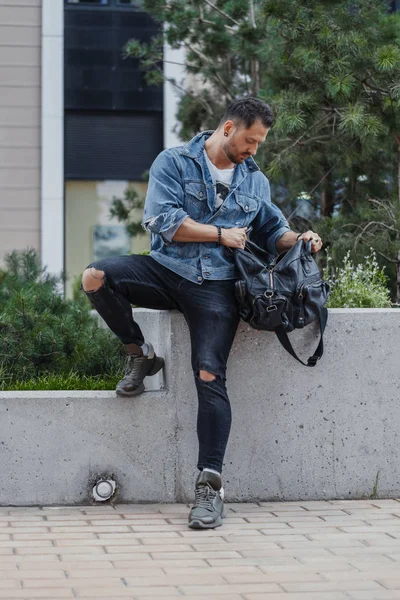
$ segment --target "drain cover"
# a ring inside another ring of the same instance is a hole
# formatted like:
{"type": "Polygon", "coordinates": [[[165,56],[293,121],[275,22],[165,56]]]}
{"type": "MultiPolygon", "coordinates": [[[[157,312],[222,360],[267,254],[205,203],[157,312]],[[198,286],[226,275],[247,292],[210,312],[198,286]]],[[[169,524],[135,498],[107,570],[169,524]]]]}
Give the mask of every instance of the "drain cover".
{"type": "Polygon", "coordinates": [[[103,501],[107,500],[114,494],[116,487],[116,482],[110,479],[104,480],[106,479],[100,479],[96,484],[93,489],[93,498],[97,501],[103,501]]]}

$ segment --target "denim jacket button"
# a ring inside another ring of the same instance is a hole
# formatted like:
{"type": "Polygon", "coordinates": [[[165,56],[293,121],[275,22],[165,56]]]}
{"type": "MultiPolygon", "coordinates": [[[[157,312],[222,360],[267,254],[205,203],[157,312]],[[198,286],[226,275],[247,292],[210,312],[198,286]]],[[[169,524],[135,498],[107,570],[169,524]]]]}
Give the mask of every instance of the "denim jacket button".
{"type": "Polygon", "coordinates": [[[203,192],[201,190],[199,193],[200,198],[201,197],[203,196],[203,192]]]}
{"type": "Polygon", "coordinates": [[[197,278],[199,282],[202,282],[203,278],[199,276],[198,278],[197,278]]]}
{"type": "Polygon", "coordinates": [[[247,204],[245,207],[246,212],[247,211],[249,210],[249,206],[247,204]]]}
{"type": "Polygon", "coordinates": [[[204,273],[205,277],[207,277],[211,274],[209,272],[205,272],[207,273],[204,273]]]}

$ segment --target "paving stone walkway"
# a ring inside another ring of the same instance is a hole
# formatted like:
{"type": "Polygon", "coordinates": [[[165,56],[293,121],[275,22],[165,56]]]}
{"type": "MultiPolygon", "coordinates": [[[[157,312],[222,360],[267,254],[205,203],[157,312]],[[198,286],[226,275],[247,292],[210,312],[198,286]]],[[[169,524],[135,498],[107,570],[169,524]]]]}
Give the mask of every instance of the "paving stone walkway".
{"type": "Polygon", "coordinates": [[[388,500],[230,504],[224,526],[212,531],[192,531],[186,527],[188,507],[184,505],[128,505],[80,507],[0,508],[0,599],[55,599],[74,598],[104,600],[175,600],[179,598],[192,600],[400,600],[400,500],[388,500]]]}

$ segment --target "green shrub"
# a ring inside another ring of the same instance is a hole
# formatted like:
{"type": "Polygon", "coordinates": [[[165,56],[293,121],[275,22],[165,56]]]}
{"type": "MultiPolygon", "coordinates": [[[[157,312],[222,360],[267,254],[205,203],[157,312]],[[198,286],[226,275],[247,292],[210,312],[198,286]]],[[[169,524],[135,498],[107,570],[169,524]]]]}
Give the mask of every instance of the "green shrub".
{"type": "Polygon", "coordinates": [[[343,261],[343,265],[335,268],[331,265],[332,259],[327,251],[327,265],[324,271],[324,278],[331,284],[331,291],[326,306],[332,308],[359,308],[366,307],[370,308],[391,307],[390,292],[387,286],[387,278],[384,272],[384,268],[380,268],[377,262],[375,252],[371,249],[370,255],[366,256],[363,264],[354,265],[350,257],[350,252],[347,253],[343,261]]]}
{"type": "Polygon", "coordinates": [[[0,273],[0,389],[5,389],[17,381],[21,384],[44,376],[48,377],[55,375],[68,377],[73,371],[78,377],[107,376],[117,377],[122,373],[123,357],[123,346],[109,330],[101,329],[96,320],[90,314],[91,307],[83,293],[74,301],[63,299],[59,292],[61,278],[51,276],[41,269],[37,254],[33,249],[20,253],[14,252],[6,257],[6,270],[0,273]]]}

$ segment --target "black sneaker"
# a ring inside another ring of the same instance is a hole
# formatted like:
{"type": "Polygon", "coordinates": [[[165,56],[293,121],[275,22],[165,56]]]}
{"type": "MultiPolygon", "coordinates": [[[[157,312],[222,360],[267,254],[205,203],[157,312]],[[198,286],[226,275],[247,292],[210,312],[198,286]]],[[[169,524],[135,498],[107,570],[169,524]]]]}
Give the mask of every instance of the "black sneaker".
{"type": "Polygon", "coordinates": [[[222,486],[221,477],[216,473],[205,471],[201,471],[198,476],[196,481],[195,498],[195,502],[189,514],[189,519],[188,526],[193,529],[201,529],[214,528],[222,525],[222,520],[226,515],[223,500],[224,495],[222,486]]]}
{"type": "Polygon", "coordinates": [[[154,375],[161,370],[164,365],[164,358],[156,356],[153,346],[147,342],[147,351],[145,355],[128,354],[127,359],[124,378],[118,382],[116,389],[116,395],[124,397],[132,397],[141,394],[145,388],[143,383],[144,377],[154,375]]]}

